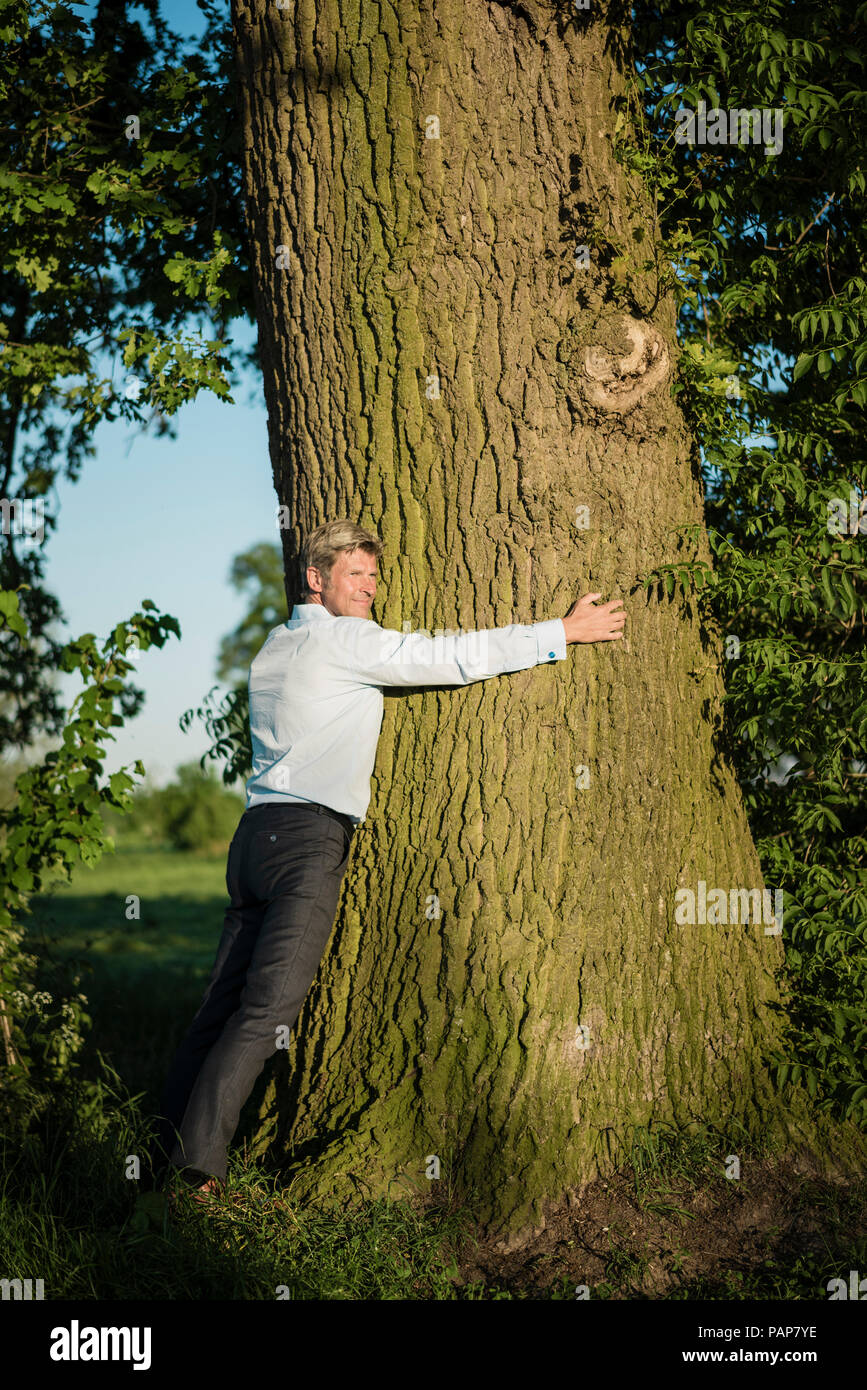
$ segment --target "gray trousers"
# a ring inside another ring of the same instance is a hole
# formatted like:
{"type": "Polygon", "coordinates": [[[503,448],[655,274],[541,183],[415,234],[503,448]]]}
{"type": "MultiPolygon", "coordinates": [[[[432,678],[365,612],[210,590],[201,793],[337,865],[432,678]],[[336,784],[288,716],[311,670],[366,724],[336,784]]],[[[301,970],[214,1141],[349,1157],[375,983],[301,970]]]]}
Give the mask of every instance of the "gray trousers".
{"type": "Polygon", "coordinates": [[[355,827],[350,818],[316,803],[268,803],[244,811],[229,850],[225,880],[230,899],[213,970],[200,1006],[174,1058],[162,1096],[158,1148],[173,1168],[185,1170],[190,1181],[198,1181],[199,1174],[226,1179],[227,1147],[237,1127],[242,1108],[266,1062],[294,1025],[329,939],[355,827]]]}

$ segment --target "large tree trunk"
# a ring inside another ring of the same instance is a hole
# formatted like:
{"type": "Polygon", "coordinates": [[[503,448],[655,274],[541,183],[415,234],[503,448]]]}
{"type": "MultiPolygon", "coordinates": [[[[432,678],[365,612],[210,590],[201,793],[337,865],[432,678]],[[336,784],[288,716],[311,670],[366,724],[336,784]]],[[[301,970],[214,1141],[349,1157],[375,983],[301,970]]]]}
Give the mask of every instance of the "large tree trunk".
{"type": "Polygon", "coordinates": [[[264,1100],[257,1148],[282,1155],[296,1196],[399,1193],[392,1182],[469,1202],[480,1223],[514,1246],[558,1204],[621,1158],[636,1125],[704,1121],[721,1126],[736,1153],[742,1126],[806,1134],[805,1112],[782,1114],[765,1066],[778,1037],[782,939],[763,925],[678,925],[677,889],[764,887],[740,792],[720,746],[721,653],[688,603],[642,592],[639,579],[655,566],[709,551],[679,541],[676,526],[703,522],[698,453],[671,391],[675,306],[638,268],[655,232],[644,191],[612,158],[616,95],[623,91],[623,18],[599,5],[559,20],[553,6],[439,0],[435,6],[334,0],[329,6],[233,0],[247,196],[275,487],[290,520],[283,534],[290,603],[297,600],[294,565],[305,532],[324,520],[346,515],[376,529],[386,545],[374,618],[386,627],[469,630],[558,617],[588,589],[626,601],[628,641],[568,648],[567,661],[451,690],[421,690],[387,699],[368,819],[356,836],[331,944],[264,1100]]]}

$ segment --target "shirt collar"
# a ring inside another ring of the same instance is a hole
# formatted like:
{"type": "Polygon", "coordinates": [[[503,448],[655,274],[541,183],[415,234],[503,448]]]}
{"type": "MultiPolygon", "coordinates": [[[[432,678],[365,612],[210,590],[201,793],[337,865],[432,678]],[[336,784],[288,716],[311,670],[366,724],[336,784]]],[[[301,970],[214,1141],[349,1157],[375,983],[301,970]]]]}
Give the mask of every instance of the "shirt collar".
{"type": "Polygon", "coordinates": [[[333,616],[323,605],[311,603],[300,603],[293,607],[290,621],[315,621],[321,619],[328,619],[333,616]]]}

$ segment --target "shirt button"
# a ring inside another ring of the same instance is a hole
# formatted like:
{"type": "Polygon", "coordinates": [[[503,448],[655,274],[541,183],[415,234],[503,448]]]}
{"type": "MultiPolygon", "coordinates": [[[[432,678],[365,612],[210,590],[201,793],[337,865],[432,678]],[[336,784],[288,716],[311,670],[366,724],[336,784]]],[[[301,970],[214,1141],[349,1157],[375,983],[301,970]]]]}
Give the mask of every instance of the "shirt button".
{"type": "Polygon", "coordinates": [[[275,842],[277,837],[275,837],[277,836],[272,834],[269,839],[273,842],[275,842]]]}

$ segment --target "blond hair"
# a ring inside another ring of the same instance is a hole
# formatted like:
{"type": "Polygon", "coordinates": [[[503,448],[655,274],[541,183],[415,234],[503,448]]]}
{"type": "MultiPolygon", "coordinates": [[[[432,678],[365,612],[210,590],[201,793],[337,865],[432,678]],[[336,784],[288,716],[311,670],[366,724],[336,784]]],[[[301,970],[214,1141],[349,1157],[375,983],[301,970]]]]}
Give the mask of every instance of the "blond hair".
{"type": "Polygon", "coordinates": [[[307,569],[312,566],[320,572],[324,588],[328,584],[333,565],[339,553],[361,549],[378,559],[383,553],[383,543],[376,535],[350,520],[342,519],[324,523],[309,534],[303,546],[301,560],[301,591],[302,599],[311,593],[307,584],[307,569]]]}

